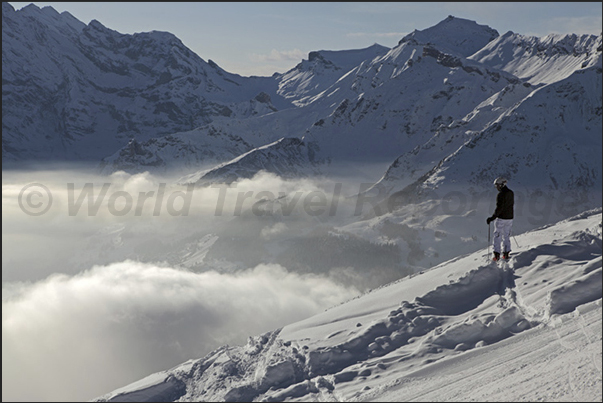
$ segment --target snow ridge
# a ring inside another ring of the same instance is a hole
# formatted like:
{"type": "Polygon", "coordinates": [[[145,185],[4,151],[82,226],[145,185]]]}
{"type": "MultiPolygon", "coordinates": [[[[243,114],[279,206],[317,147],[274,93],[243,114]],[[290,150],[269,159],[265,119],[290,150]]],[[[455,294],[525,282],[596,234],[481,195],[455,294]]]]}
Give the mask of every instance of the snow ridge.
{"type": "MultiPolygon", "coordinates": [[[[256,337],[251,337],[245,346],[223,347],[198,360],[187,363],[149,379],[158,391],[171,390],[180,401],[233,401],[342,400],[393,393],[400,384],[391,380],[418,371],[437,370],[460,354],[483,351],[530,330],[535,336],[551,329],[558,333],[559,320],[567,313],[596,302],[595,309],[601,310],[601,213],[600,208],[548,227],[518,236],[522,245],[509,264],[482,263],[484,250],[442,264],[426,272],[398,281],[308,319],[256,337]],[[373,390],[369,385],[382,385],[373,390]]],[[[101,397],[98,401],[128,400],[133,394],[140,398],[140,383],[101,397]]]]}

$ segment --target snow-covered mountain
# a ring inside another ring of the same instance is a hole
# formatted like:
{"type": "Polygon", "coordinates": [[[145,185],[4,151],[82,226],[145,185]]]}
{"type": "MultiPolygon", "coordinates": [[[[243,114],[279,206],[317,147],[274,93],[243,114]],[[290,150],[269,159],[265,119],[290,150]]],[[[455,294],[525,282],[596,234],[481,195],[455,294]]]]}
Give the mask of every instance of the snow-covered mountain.
{"type": "Polygon", "coordinates": [[[371,60],[388,52],[390,49],[374,43],[374,45],[365,49],[342,51],[320,51],[310,52],[308,60],[304,60],[291,70],[281,75],[276,76],[279,85],[278,94],[288,99],[293,99],[293,103],[301,106],[311,101],[313,97],[321,93],[345,74],[366,60],[371,60]]]}
{"type": "Polygon", "coordinates": [[[420,44],[433,44],[445,52],[456,54],[467,57],[481,49],[494,40],[499,37],[498,31],[487,26],[474,23],[469,23],[465,19],[450,16],[434,26],[423,30],[415,30],[400,41],[399,44],[406,42],[412,42],[420,44]]]}
{"type": "Polygon", "coordinates": [[[16,12],[9,3],[3,3],[2,17],[3,81],[3,159],[24,160],[29,159],[48,160],[97,161],[114,153],[133,138],[140,141],[194,129],[220,117],[244,117],[268,113],[291,104],[276,94],[277,86],[270,77],[243,77],[226,72],[210,60],[206,62],[187,48],[172,34],[158,31],[125,35],[107,28],[94,19],[87,26],[66,12],[60,14],[51,7],[39,8],[32,4],[16,12]]]}
{"type": "MultiPolygon", "coordinates": [[[[376,44],[366,49],[343,51],[312,51],[307,59],[286,74],[276,74],[271,77],[244,77],[226,72],[210,59],[206,62],[183,45],[181,41],[170,33],[157,31],[125,35],[105,27],[96,20],[87,25],[65,12],[60,14],[51,7],[39,8],[33,4],[17,11],[8,3],[3,4],[3,161],[42,160],[97,161],[105,158],[104,171],[124,169],[138,171],[181,164],[188,172],[211,163],[223,163],[252,148],[242,149],[231,140],[239,133],[229,132],[218,141],[214,138],[208,141],[204,138],[215,130],[202,128],[213,121],[237,119],[241,120],[291,108],[323,90],[363,60],[385,53],[389,49],[376,44]],[[139,154],[131,154],[131,140],[138,144],[139,154]],[[190,135],[191,130],[199,130],[195,136],[190,135]]],[[[254,147],[262,146],[287,135],[281,132],[265,142],[257,142],[254,147]]],[[[309,118],[302,124],[304,128],[312,123],[311,114],[303,114],[309,118]]],[[[241,137],[254,137],[244,131],[241,137]]]]}
{"type": "MultiPolygon", "coordinates": [[[[270,78],[277,94],[276,98],[283,97],[298,107],[281,109],[276,113],[264,113],[246,114],[243,119],[237,118],[227,118],[215,119],[212,123],[196,129],[197,134],[191,137],[190,132],[172,134],[168,142],[163,138],[156,138],[140,143],[140,152],[134,159],[126,146],[103,160],[102,171],[108,173],[123,170],[130,172],[140,172],[146,170],[164,172],[168,169],[171,173],[178,165],[189,168],[187,173],[195,172],[194,167],[205,169],[208,164],[217,165],[231,161],[242,153],[233,153],[231,138],[243,137],[245,141],[254,145],[245,151],[265,146],[285,137],[294,137],[301,138],[309,127],[324,116],[324,111],[334,109],[328,106],[315,104],[307,105],[316,96],[335,83],[343,75],[363,61],[385,54],[389,49],[377,44],[365,49],[338,51],[323,51],[311,52],[308,58],[286,73],[274,75],[270,78]],[[218,132],[223,143],[213,142],[208,148],[206,136],[215,136],[218,132]]],[[[270,101],[269,92],[262,92],[254,101],[270,101]]],[[[315,172],[312,168],[306,169],[300,165],[296,169],[309,175],[315,172]]],[[[258,172],[252,167],[248,167],[250,174],[258,172]]]]}
{"type": "Polygon", "coordinates": [[[551,34],[542,38],[520,35],[510,31],[489,43],[481,49],[470,56],[470,58],[490,66],[498,68],[527,80],[533,84],[548,84],[565,79],[575,71],[600,64],[601,50],[601,36],[585,35],[567,35],[551,34]]]}
{"type": "Polygon", "coordinates": [[[528,399],[597,401],[601,399],[601,354],[602,242],[601,213],[600,208],[519,236],[520,245],[510,263],[488,263],[484,250],[458,257],[429,270],[387,285],[307,319],[249,339],[246,345],[221,347],[202,358],[192,359],[174,368],[160,372],[100,397],[97,401],[394,401],[420,396],[432,400],[465,400],[479,398],[484,401],[528,399]],[[490,387],[495,379],[498,387],[490,387]]]}
{"type": "MultiPolygon", "coordinates": [[[[396,47],[385,54],[363,61],[356,67],[343,75],[333,84],[309,100],[295,112],[289,110],[257,118],[265,123],[266,130],[275,141],[284,134],[278,125],[268,123],[296,112],[296,131],[286,131],[287,137],[294,135],[304,138],[306,142],[315,144],[317,159],[324,162],[320,171],[328,175],[329,167],[344,163],[378,162],[385,164],[398,156],[402,152],[411,150],[424,142],[429,134],[443,124],[449,124],[464,117],[476,105],[511,84],[522,82],[510,74],[480,65],[457,54],[444,53],[432,45],[418,43],[411,34],[396,47]],[[302,111],[305,117],[297,118],[302,111]]],[[[450,23],[442,25],[441,35],[450,38],[446,33],[460,23],[481,31],[482,41],[487,42],[493,37],[492,29],[481,27],[473,22],[461,19],[449,19],[450,23]]],[[[240,166],[239,171],[251,171],[246,175],[257,172],[254,167],[240,166]]],[[[269,165],[282,165],[276,161],[271,161],[269,165]]],[[[246,161],[240,161],[238,165],[244,165],[246,161]]],[[[474,32],[476,38],[481,36],[474,32]]]]}
{"type": "Polygon", "coordinates": [[[582,69],[555,83],[535,89],[521,85],[508,87],[482,103],[458,123],[460,130],[449,127],[439,131],[425,144],[399,157],[389,168],[379,184],[385,186],[390,193],[401,189],[419,179],[421,183],[432,189],[443,186],[480,191],[492,183],[491,177],[503,176],[512,179],[515,185],[535,190],[574,192],[597,194],[601,191],[602,168],[600,151],[603,146],[600,134],[602,130],[601,107],[601,60],[599,54],[599,65],[582,69]],[[495,110],[505,110],[497,119],[490,120],[495,110]],[[483,130],[472,130],[483,125],[483,130]]]}
{"type": "MultiPolygon", "coordinates": [[[[315,96],[300,109],[317,116],[310,126],[296,133],[315,146],[317,159],[324,162],[320,172],[328,173],[330,164],[394,161],[377,185],[384,185],[388,193],[402,189],[420,178],[463,147],[470,154],[463,154],[464,163],[480,167],[482,158],[498,173],[512,176],[523,187],[522,177],[535,179],[556,176],[555,167],[564,172],[564,160],[593,161],[588,183],[594,178],[601,178],[601,162],[586,151],[600,149],[601,116],[601,36],[586,35],[550,36],[542,39],[526,37],[510,33],[498,38],[493,30],[470,21],[450,17],[441,23],[424,31],[416,31],[402,39],[399,45],[384,55],[365,60],[327,89],[315,96]],[[511,154],[514,163],[500,164],[501,151],[468,151],[483,133],[500,130],[501,126],[517,135],[504,142],[505,154],[511,154]],[[566,147],[549,149],[563,137],[572,143],[566,147]],[[547,172],[545,176],[532,174],[534,165],[547,172]],[[472,40],[463,42],[459,34],[468,31],[472,40]],[[532,158],[538,149],[539,159],[532,158]],[[520,134],[533,133],[529,138],[520,134]]],[[[248,177],[257,171],[258,165],[245,167],[246,160],[239,160],[237,169],[248,177]]],[[[266,124],[274,129],[271,140],[280,138],[276,125],[266,124]]],[[[279,113],[260,118],[265,122],[278,118],[279,113]]],[[[448,175],[446,181],[457,184],[458,178],[448,175]]],[[[581,175],[574,174],[572,181],[582,183],[581,175]]],[[[278,161],[269,161],[266,166],[283,165],[278,161]]],[[[557,187],[562,190],[567,182],[557,181],[557,187]]]]}
{"type": "Polygon", "coordinates": [[[239,156],[232,160],[205,171],[198,172],[180,179],[181,184],[194,183],[201,186],[224,183],[229,185],[238,180],[252,178],[257,172],[264,171],[274,173],[283,178],[303,177],[320,175],[320,170],[315,166],[320,162],[315,159],[316,148],[314,143],[307,143],[302,139],[294,138],[283,138],[265,146],[259,147],[239,156]],[[301,167],[303,171],[297,171],[301,167]]]}
{"type": "MultiPolygon", "coordinates": [[[[390,165],[377,185],[384,185],[388,194],[397,192],[420,178],[463,147],[463,160],[470,164],[486,154],[478,149],[465,155],[477,138],[502,126],[515,133],[542,133],[538,136],[509,139],[505,143],[515,162],[501,168],[496,155],[486,162],[495,170],[521,177],[537,178],[525,162],[547,172],[553,161],[590,160],[588,153],[601,131],[601,35],[550,35],[544,38],[527,37],[510,32],[500,37],[495,29],[451,16],[432,27],[407,34],[393,50],[376,44],[361,50],[313,52],[291,71],[269,77],[242,77],[225,72],[212,62],[205,62],[169,33],[120,34],[95,21],[86,26],[67,13],[59,14],[49,7],[41,9],[31,5],[17,12],[8,4],[3,4],[3,154],[6,160],[35,158],[79,160],[104,158],[100,168],[107,174],[121,169],[132,172],[172,170],[202,183],[248,178],[262,170],[286,176],[328,174],[340,164],[369,162],[390,165]],[[556,86],[555,94],[565,91],[563,85],[583,88],[589,96],[557,96],[555,104],[533,101],[550,93],[542,87],[556,86]],[[571,132],[571,147],[540,152],[571,132]],[[579,108],[579,118],[557,121],[559,117],[579,108]],[[527,149],[519,144],[529,140],[533,152],[524,154],[527,149]],[[304,144],[283,151],[284,144],[304,144]],[[539,149],[538,163],[531,157],[539,149]]],[[[600,182],[600,162],[588,173],[574,174],[570,180],[600,182]]],[[[446,180],[455,183],[459,180],[448,175],[446,180]]],[[[565,181],[554,179],[562,189],[565,181]]]]}

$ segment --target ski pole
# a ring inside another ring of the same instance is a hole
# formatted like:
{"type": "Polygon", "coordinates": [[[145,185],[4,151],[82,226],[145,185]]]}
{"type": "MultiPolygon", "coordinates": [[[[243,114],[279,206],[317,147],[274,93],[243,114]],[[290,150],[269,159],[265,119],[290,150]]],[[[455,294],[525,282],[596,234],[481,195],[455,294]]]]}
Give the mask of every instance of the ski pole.
{"type": "Polygon", "coordinates": [[[488,223],[488,237],[487,254],[486,259],[489,260],[490,254],[489,250],[490,244],[490,223],[488,223]]]}
{"type": "Polygon", "coordinates": [[[514,235],[513,234],[513,238],[515,242],[518,249],[520,248],[518,244],[514,235]]]}

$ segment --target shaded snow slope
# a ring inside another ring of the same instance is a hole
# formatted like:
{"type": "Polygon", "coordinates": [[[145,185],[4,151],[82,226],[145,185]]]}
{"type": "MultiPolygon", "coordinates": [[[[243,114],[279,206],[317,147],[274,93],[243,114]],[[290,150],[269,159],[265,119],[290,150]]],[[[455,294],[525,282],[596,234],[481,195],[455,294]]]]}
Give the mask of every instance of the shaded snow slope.
{"type": "Polygon", "coordinates": [[[537,90],[463,145],[457,150],[442,160],[427,174],[403,192],[420,193],[427,189],[448,188],[462,189],[469,192],[478,192],[491,186],[492,178],[503,176],[518,189],[527,189],[531,192],[540,191],[552,198],[561,195],[567,195],[574,204],[592,208],[601,204],[602,162],[600,152],[603,146],[601,136],[602,128],[601,113],[602,99],[601,67],[593,67],[576,72],[566,79],[537,90]]]}
{"type": "Polygon", "coordinates": [[[399,43],[412,41],[427,45],[432,44],[439,48],[452,53],[467,57],[481,49],[500,35],[496,30],[484,25],[480,25],[473,21],[448,15],[448,17],[434,26],[423,30],[416,30],[402,39],[399,43]]]}
{"type": "Polygon", "coordinates": [[[110,174],[117,171],[134,172],[144,171],[155,172],[164,172],[169,169],[170,173],[188,173],[192,170],[196,170],[203,166],[214,165],[249,151],[255,147],[239,136],[223,132],[219,128],[209,125],[198,129],[143,141],[132,140],[125,146],[110,156],[103,159],[100,165],[102,173],[110,174]]]}
{"type": "Polygon", "coordinates": [[[458,257],[429,270],[385,286],[307,319],[250,339],[246,346],[225,346],[200,359],[187,362],[171,370],[156,374],[99,398],[103,401],[153,400],[159,396],[186,401],[328,401],[366,400],[401,401],[429,396],[430,400],[466,400],[478,396],[483,400],[506,400],[508,396],[526,398],[599,400],[601,396],[601,250],[602,246],[601,209],[596,209],[547,227],[516,236],[520,246],[509,263],[489,263],[484,250],[458,257]],[[513,385],[513,394],[501,387],[482,388],[484,379],[495,379],[503,385],[513,385]]]}
{"type": "Polygon", "coordinates": [[[305,142],[301,139],[295,138],[282,138],[268,145],[256,148],[229,161],[210,169],[182,177],[178,182],[182,184],[194,183],[199,186],[208,186],[212,184],[229,184],[242,179],[250,179],[258,172],[262,171],[278,175],[282,178],[317,176],[320,172],[315,156],[316,150],[314,144],[305,142]]]}
{"type": "Polygon", "coordinates": [[[342,76],[366,60],[371,60],[386,53],[390,49],[377,44],[364,49],[340,51],[320,51],[310,52],[307,60],[304,60],[288,72],[278,76],[278,94],[287,99],[293,99],[292,103],[299,106],[306,104],[315,96],[325,90],[342,76]]]}
{"type": "Polygon", "coordinates": [[[187,48],[171,33],[156,31],[126,35],[110,29],[93,19],[87,26],[66,13],[60,14],[50,7],[40,9],[34,4],[16,12],[10,4],[3,3],[2,21],[3,121],[2,156],[14,160],[35,159],[48,160],[97,161],[113,153],[133,138],[143,141],[156,137],[194,129],[217,118],[246,117],[273,112],[278,108],[292,107],[290,102],[276,94],[277,83],[270,77],[243,77],[226,72],[210,60],[206,62],[187,48]]]}

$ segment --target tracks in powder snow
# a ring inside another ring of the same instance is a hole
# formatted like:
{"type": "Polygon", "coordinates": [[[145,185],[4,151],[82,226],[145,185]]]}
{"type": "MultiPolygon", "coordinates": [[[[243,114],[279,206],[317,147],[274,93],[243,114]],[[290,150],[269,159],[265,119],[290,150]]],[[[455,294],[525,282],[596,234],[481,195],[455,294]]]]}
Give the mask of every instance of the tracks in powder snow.
{"type": "MultiPolygon", "coordinates": [[[[568,291],[562,290],[538,309],[524,302],[522,288],[515,285],[514,269],[521,269],[523,275],[546,268],[549,260],[538,261],[540,253],[557,256],[559,260],[576,251],[564,245],[547,245],[545,249],[532,249],[515,254],[512,262],[504,267],[491,263],[481,265],[467,272],[460,278],[435,288],[412,301],[403,301],[387,315],[354,328],[343,327],[330,334],[322,345],[305,345],[305,340],[283,341],[278,330],[249,340],[247,346],[227,348],[220,360],[220,368],[208,364],[194,376],[206,389],[190,395],[195,400],[203,400],[208,396],[223,396],[223,401],[234,401],[260,399],[264,401],[305,400],[335,401],[366,398],[383,387],[388,389],[396,386],[390,382],[379,384],[392,368],[403,377],[419,367],[435,367],[443,357],[463,361],[460,352],[468,352],[470,356],[480,354],[477,348],[487,345],[500,346],[515,345],[504,341],[515,335],[526,337],[522,332],[531,328],[549,327],[550,314],[582,304],[568,297],[587,289],[593,281],[578,282],[568,291]],[[370,383],[373,388],[360,391],[356,389],[359,381],[370,383]],[[500,298],[502,305],[496,305],[496,298],[500,298]]],[[[581,269],[589,275],[597,275],[597,265],[591,261],[581,269]]],[[[523,350],[515,359],[532,353],[519,346],[513,346],[523,350]]],[[[588,249],[588,254],[579,255],[574,261],[580,261],[593,251],[588,249]]],[[[552,284],[552,292],[560,287],[552,284]]],[[[569,380],[575,381],[575,376],[571,374],[569,380]]]]}
{"type": "Polygon", "coordinates": [[[530,321],[532,326],[534,326],[543,321],[544,313],[538,312],[537,308],[527,305],[524,301],[520,290],[516,285],[515,280],[521,277],[515,275],[514,260],[509,261],[500,261],[495,263],[501,271],[502,278],[501,282],[501,286],[499,290],[500,300],[498,305],[502,308],[507,308],[511,306],[517,307],[525,318],[530,321]]]}
{"type": "MultiPolygon", "coordinates": [[[[547,324],[551,307],[559,303],[565,308],[564,299],[549,298],[545,306],[539,309],[525,302],[520,288],[515,283],[514,265],[506,262],[500,265],[494,264],[482,265],[470,271],[456,281],[438,287],[411,302],[405,301],[385,319],[372,322],[366,329],[357,331],[343,344],[311,352],[321,358],[308,361],[314,372],[332,376],[335,384],[349,382],[372,373],[366,369],[373,368],[373,375],[378,374],[377,363],[385,364],[393,359],[398,362],[422,360],[423,364],[433,363],[446,356],[452,350],[459,352],[498,342],[531,328],[547,324]],[[488,299],[498,295],[503,302],[499,313],[489,311],[488,299]],[[357,363],[346,360],[346,353],[350,353],[357,363]]],[[[530,268],[543,250],[539,249],[518,253],[519,268],[530,268]]],[[[547,245],[546,251],[558,256],[575,254],[575,245],[547,245]]]]}
{"type": "MultiPolygon", "coordinates": [[[[503,272],[495,265],[485,265],[472,270],[456,281],[436,288],[411,302],[402,300],[400,307],[390,312],[386,318],[376,320],[363,327],[352,330],[348,329],[349,337],[337,345],[317,348],[305,352],[306,380],[324,379],[335,385],[342,385],[358,378],[365,379],[385,371],[390,364],[418,359],[424,363],[434,362],[444,357],[448,352],[469,350],[480,346],[497,342],[531,327],[533,323],[525,318],[518,306],[518,297],[513,297],[510,305],[497,314],[490,313],[475,317],[471,315],[463,320],[458,320],[482,305],[493,296],[500,295],[505,279],[503,272]]],[[[324,398],[338,400],[346,397],[331,392],[326,394],[318,386],[314,390],[324,398]]],[[[268,393],[267,400],[291,397],[283,391],[275,394],[268,393]]],[[[308,392],[313,393],[312,388],[305,388],[308,392]]],[[[295,389],[290,386],[284,391],[295,389]]]]}

